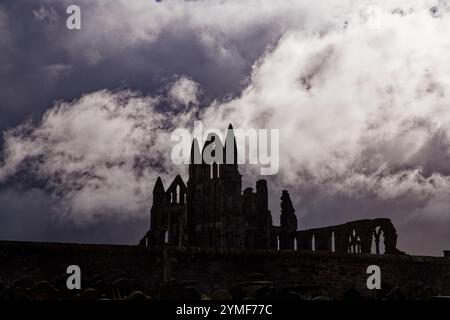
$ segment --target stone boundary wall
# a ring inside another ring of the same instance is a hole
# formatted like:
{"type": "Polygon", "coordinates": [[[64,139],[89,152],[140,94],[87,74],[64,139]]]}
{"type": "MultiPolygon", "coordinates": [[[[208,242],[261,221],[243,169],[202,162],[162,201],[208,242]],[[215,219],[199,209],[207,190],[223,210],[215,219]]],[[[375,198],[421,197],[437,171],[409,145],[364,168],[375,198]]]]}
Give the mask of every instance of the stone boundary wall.
{"type": "Polygon", "coordinates": [[[353,287],[364,296],[375,296],[376,292],[366,289],[367,267],[374,264],[381,268],[382,290],[398,287],[410,298],[417,298],[424,290],[433,295],[450,295],[450,257],[435,257],[386,254],[382,255],[297,251],[276,251],[200,248],[165,248],[112,245],[51,243],[0,241],[0,281],[10,283],[25,276],[32,277],[35,281],[52,280],[56,277],[64,274],[68,265],[75,264],[80,266],[83,280],[97,276],[111,281],[121,278],[134,278],[147,290],[156,290],[165,280],[174,279],[181,283],[188,283],[202,292],[209,294],[217,290],[239,285],[243,287],[249,292],[265,285],[280,287],[288,287],[297,292],[312,296],[325,295],[336,298],[341,298],[347,290],[353,287]]]}

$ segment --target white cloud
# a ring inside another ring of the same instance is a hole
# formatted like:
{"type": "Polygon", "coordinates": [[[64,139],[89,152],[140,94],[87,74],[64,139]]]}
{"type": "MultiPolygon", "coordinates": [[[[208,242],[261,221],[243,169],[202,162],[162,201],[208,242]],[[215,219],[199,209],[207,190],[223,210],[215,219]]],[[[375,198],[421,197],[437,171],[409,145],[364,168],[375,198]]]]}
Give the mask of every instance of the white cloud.
{"type": "Polygon", "coordinates": [[[369,30],[363,25],[315,36],[293,31],[283,37],[274,50],[270,51],[255,65],[250,84],[240,97],[208,111],[205,118],[215,126],[221,123],[231,121],[239,126],[281,128],[282,151],[286,180],[297,178],[289,174],[293,170],[313,172],[321,180],[346,172],[357,163],[367,166],[367,162],[373,162],[376,170],[382,163],[394,168],[398,166],[418,165],[418,152],[442,129],[442,139],[447,139],[450,117],[447,111],[448,99],[446,90],[450,80],[447,73],[450,67],[446,54],[450,41],[445,35],[450,25],[450,19],[440,20],[431,17],[425,9],[414,14],[404,17],[392,15],[384,20],[384,27],[378,30],[369,30]],[[370,158],[365,158],[364,154],[370,151],[370,158]]]}
{"type": "Polygon", "coordinates": [[[0,179],[4,180],[21,169],[21,165],[26,162],[28,170],[40,179],[46,180],[49,189],[53,190],[58,203],[55,209],[61,214],[70,216],[73,220],[82,223],[91,221],[97,215],[112,215],[121,220],[134,215],[141,216],[145,214],[152,188],[152,183],[159,174],[165,175],[175,169],[165,155],[170,153],[170,145],[166,143],[170,138],[171,129],[179,125],[185,126],[190,114],[169,117],[154,110],[158,98],[144,97],[132,92],[116,92],[100,91],[88,94],[73,102],[57,104],[45,114],[39,125],[35,127],[29,122],[5,133],[5,164],[0,169],[0,179]]]}
{"type": "Polygon", "coordinates": [[[176,106],[181,104],[185,108],[189,106],[189,104],[198,104],[199,100],[198,101],[198,96],[200,92],[199,84],[192,80],[184,76],[177,79],[171,86],[168,91],[168,95],[172,103],[176,106]]]}

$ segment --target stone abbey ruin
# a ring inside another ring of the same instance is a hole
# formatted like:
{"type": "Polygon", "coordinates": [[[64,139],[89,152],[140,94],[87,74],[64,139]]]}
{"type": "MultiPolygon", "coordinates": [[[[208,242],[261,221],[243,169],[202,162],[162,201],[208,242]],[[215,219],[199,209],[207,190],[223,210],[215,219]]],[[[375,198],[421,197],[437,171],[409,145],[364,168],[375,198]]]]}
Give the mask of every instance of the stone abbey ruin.
{"type": "Polygon", "coordinates": [[[201,150],[197,139],[193,140],[191,150],[188,181],[186,185],[178,174],[166,191],[160,178],[157,179],[153,192],[153,203],[150,213],[150,229],[139,243],[141,246],[168,245],[179,247],[229,248],[246,249],[323,251],[342,253],[379,253],[396,254],[402,253],[396,248],[397,236],[395,228],[389,219],[381,218],[370,220],[360,220],[334,226],[299,231],[297,218],[288,191],[283,190],[281,196],[280,226],[274,226],[271,213],[268,209],[268,190],[266,180],[257,180],[256,191],[249,187],[242,191],[242,176],[238,170],[236,141],[232,126],[229,125],[224,144],[216,136],[209,137],[201,150]],[[206,163],[203,156],[206,146],[214,142],[214,149],[222,148],[223,161],[219,163],[206,163]],[[226,154],[232,149],[232,161],[227,161],[226,154]],[[200,155],[201,163],[194,161],[195,157],[200,155]]]}

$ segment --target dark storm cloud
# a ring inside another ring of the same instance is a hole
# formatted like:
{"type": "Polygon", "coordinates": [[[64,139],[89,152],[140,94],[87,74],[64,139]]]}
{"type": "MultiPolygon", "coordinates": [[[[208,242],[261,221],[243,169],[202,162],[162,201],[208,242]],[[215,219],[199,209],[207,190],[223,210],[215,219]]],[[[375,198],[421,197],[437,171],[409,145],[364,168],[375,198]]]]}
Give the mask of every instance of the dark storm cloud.
{"type": "MultiPolygon", "coordinates": [[[[82,9],[83,29],[78,32],[68,31],[65,27],[67,1],[7,1],[0,6],[6,21],[2,24],[7,34],[4,41],[0,41],[1,62],[0,75],[0,95],[2,99],[0,106],[0,130],[15,126],[26,117],[32,116],[36,119],[57,100],[73,100],[83,93],[104,89],[130,88],[152,94],[161,89],[177,75],[189,76],[201,85],[206,99],[221,99],[226,95],[239,93],[253,63],[262,53],[268,44],[273,43],[283,31],[263,23],[243,31],[242,35],[230,38],[213,30],[209,33],[212,46],[223,43],[226,47],[226,56],[217,56],[201,39],[195,24],[187,26],[182,16],[173,16],[170,24],[159,26],[152,38],[138,38],[131,42],[124,40],[133,36],[134,30],[120,30],[121,24],[130,24],[134,18],[132,10],[122,12],[122,16],[112,16],[127,4],[117,1],[78,1],[82,9]],[[108,26],[102,26],[102,16],[110,16],[117,28],[108,29],[108,26]]],[[[151,10],[160,4],[149,1],[147,5],[142,5],[142,1],[138,1],[148,12],[148,23],[153,24],[152,19],[164,18],[165,12],[152,14],[151,10]]]]}
{"type": "Polygon", "coordinates": [[[62,219],[57,213],[53,212],[53,207],[54,201],[50,196],[40,189],[16,190],[13,188],[0,191],[0,215],[1,235],[2,239],[22,241],[47,241],[70,242],[93,243],[113,243],[136,244],[145,232],[148,224],[148,218],[146,217],[128,219],[124,220],[100,219],[89,225],[77,225],[75,222],[62,219]]]}

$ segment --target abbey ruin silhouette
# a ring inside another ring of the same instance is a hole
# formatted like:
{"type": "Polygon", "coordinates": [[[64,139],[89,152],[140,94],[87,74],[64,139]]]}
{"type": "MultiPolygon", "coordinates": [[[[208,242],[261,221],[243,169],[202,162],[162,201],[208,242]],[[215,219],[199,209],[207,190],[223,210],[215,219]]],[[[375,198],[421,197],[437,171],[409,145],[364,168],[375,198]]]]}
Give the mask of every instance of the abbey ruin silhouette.
{"type": "Polygon", "coordinates": [[[268,208],[268,192],[267,183],[264,179],[256,181],[256,191],[249,187],[242,191],[242,176],[238,170],[237,157],[237,147],[231,123],[227,131],[224,145],[221,141],[215,141],[214,137],[208,139],[201,150],[197,139],[192,140],[191,159],[189,166],[189,177],[186,185],[178,174],[166,190],[160,177],[157,179],[153,192],[153,204],[150,211],[150,229],[140,241],[140,246],[154,246],[169,245],[177,247],[203,247],[282,250],[324,251],[343,253],[386,253],[395,254],[402,253],[396,248],[397,236],[395,228],[389,219],[382,218],[353,221],[341,225],[305,230],[298,230],[298,221],[288,191],[282,190],[281,197],[280,226],[273,225],[272,214],[268,208]],[[221,163],[196,163],[197,156],[202,156],[206,146],[213,142],[216,148],[223,148],[224,159],[228,148],[233,148],[234,156],[231,162],[225,160],[221,163]],[[226,145],[232,140],[232,146],[226,145]]]}

